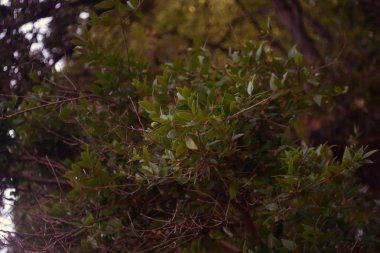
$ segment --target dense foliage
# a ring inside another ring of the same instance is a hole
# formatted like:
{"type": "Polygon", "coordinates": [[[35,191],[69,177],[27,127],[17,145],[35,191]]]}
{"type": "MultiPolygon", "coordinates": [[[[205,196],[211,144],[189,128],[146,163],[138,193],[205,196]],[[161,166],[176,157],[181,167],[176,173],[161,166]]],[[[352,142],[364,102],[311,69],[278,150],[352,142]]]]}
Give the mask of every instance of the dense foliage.
{"type": "MultiPolygon", "coordinates": [[[[126,38],[102,38],[105,31],[110,34],[127,32],[118,18],[138,17],[139,1],[105,1],[96,5],[88,21],[74,41],[76,52],[67,68],[76,78],[71,78],[64,73],[50,73],[48,78],[33,87],[22,96],[13,96],[2,102],[9,108],[2,117],[5,139],[4,158],[15,157],[8,169],[7,184],[15,186],[18,197],[15,214],[16,232],[8,238],[11,252],[292,252],[379,252],[379,236],[378,200],[374,201],[355,176],[359,167],[369,163],[369,158],[374,152],[358,146],[353,139],[339,157],[333,151],[333,147],[326,144],[313,146],[304,125],[305,116],[313,111],[327,111],[345,91],[340,84],[327,88],[319,79],[321,68],[308,67],[305,61],[320,60],[320,55],[307,45],[299,46],[308,58],[304,58],[295,45],[280,56],[282,49],[272,37],[270,18],[262,22],[261,40],[250,41],[238,49],[225,48],[223,43],[209,43],[216,51],[209,51],[207,45],[195,41],[186,54],[167,63],[160,63],[162,59],[146,64],[142,59],[152,55],[123,48],[126,38]],[[7,134],[9,128],[14,129],[14,136],[7,134]]],[[[162,30],[179,18],[162,12],[162,30]]],[[[275,0],[277,11],[288,7],[275,0]]],[[[198,22],[191,15],[188,21],[190,25],[198,22]]],[[[172,4],[169,8],[180,9],[180,5],[172,4]]],[[[171,45],[177,50],[182,49],[180,45],[171,45]]],[[[133,27],[128,32],[132,32],[141,28],[133,27]]]]}

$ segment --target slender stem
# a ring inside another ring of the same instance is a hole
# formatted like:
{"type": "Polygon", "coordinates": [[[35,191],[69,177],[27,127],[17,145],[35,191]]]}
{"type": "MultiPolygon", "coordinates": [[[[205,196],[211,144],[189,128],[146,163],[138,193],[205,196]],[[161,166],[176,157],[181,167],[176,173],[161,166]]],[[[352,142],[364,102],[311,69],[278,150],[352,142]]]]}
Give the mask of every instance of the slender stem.
{"type": "Polygon", "coordinates": [[[233,118],[235,118],[241,114],[250,110],[253,109],[253,108],[266,103],[266,102],[271,101],[269,100],[273,97],[271,96],[267,98],[260,101],[259,102],[252,105],[248,107],[243,109],[240,111],[232,115],[229,115],[227,118],[227,120],[229,120],[233,118]]]}
{"type": "Polygon", "coordinates": [[[93,95],[86,95],[88,96],[83,96],[72,98],[70,98],[58,101],[45,104],[33,107],[10,114],[9,115],[1,116],[0,119],[8,119],[17,116],[21,114],[39,109],[46,107],[64,103],[78,100],[91,97],[97,97],[93,95]]]}

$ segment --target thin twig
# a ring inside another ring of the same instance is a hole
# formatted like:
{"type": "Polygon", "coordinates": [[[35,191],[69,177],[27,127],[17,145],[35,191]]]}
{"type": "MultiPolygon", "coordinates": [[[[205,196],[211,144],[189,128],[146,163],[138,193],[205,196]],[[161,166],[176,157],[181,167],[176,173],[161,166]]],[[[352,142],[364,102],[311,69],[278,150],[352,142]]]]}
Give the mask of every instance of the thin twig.
{"type": "Polygon", "coordinates": [[[241,252],[239,248],[238,248],[234,245],[226,241],[220,240],[218,242],[221,246],[230,251],[235,252],[241,252]]]}
{"type": "Polygon", "coordinates": [[[248,107],[243,109],[240,111],[232,115],[230,115],[225,119],[228,120],[235,118],[241,114],[250,110],[260,105],[265,104],[265,103],[270,101],[272,98],[272,96],[269,96],[269,97],[263,100],[259,101],[259,102],[248,107]]]}
{"type": "Polygon", "coordinates": [[[346,47],[346,43],[347,43],[345,39],[343,42],[343,43],[342,47],[335,58],[331,61],[316,68],[313,72],[316,73],[321,70],[335,64],[342,55],[346,47]]]}
{"type": "Polygon", "coordinates": [[[93,97],[97,97],[94,95],[89,95],[85,96],[82,96],[74,98],[71,98],[50,103],[37,106],[23,110],[16,112],[12,114],[7,115],[0,117],[0,119],[8,119],[17,116],[21,114],[39,109],[50,106],[60,104],[67,102],[70,102],[86,98],[93,97]]]}
{"type": "Polygon", "coordinates": [[[145,128],[142,122],[139,114],[136,107],[134,102],[130,96],[128,96],[129,101],[130,100],[134,110],[138,119],[141,129],[145,129],[145,128]]]}
{"type": "Polygon", "coordinates": [[[76,85],[74,83],[64,72],[63,70],[61,73],[63,76],[70,84],[74,89],[76,92],[78,90],[76,85]]]}
{"type": "Polygon", "coordinates": [[[45,156],[50,168],[51,168],[52,171],[56,179],[56,181],[60,190],[60,198],[62,201],[62,197],[63,191],[60,183],[54,168],[51,163],[48,157],[49,156],[45,156]]]}

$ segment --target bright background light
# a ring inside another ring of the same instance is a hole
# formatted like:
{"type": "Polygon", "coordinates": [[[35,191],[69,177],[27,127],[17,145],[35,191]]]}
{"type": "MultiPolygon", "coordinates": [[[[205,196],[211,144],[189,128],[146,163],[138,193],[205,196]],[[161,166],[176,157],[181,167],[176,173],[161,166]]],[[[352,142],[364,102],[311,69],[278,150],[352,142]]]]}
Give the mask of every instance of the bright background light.
{"type": "MultiPolygon", "coordinates": [[[[45,17],[47,18],[42,18],[33,23],[31,22],[24,24],[18,30],[24,34],[26,39],[31,40],[33,36],[33,32],[38,32],[37,37],[37,42],[33,43],[32,44],[30,49],[31,53],[41,51],[45,58],[49,58],[50,56],[49,52],[44,48],[43,39],[44,35],[49,34],[49,24],[52,20],[52,17],[45,17]]],[[[4,207],[0,211],[0,240],[4,240],[4,238],[9,234],[6,232],[14,232],[15,230],[14,224],[12,220],[12,211],[14,202],[11,194],[15,189],[6,189],[4,193],[4,207]]],[[[62,71],[65,66],[65,59],[63,58],[57,62],[54,67],[57,72],[62,71]]],[[[89,18],[89,12],[81,12],[79,16],[80,19],[85,20],[89,18]]],[[[0,5],[10,6],[11,2],[10,0],[0,0],[0,5]]],[[[10,130],[8,134],[14,139],[15,134],[14,130],[10,130]]],[[[6,253],[8,249],[4,248],[5,249],[0,249],[0,253],[6,253]]],[[[4,34],[0,34],[0,39],[5,35],[5,31],[4,34]]]]}
{"type": "Polygon", "coordinates": [[[0,5],[4,5],[9,6],[10,5],[10,1],[8,0],[0,0],[0,5]]]}
{"type": "MultiPolygon", "coordinates": [[[[48,18],[43,18],[33,23],[27,23],[20,27],[20,32],[24,33],[26,38],[30,40],[32,38],[32,34],[33,30],[38,31],[37,42],[31,45],[31,52],[36,51],[42,51],[44,57],[48,58],[49,56],[47,50],[44,50],[43,40],[43,36],[49,32],[48,26],[52,19],[51,17],[46,17],[48,18]]],[[[12,212],[14,201],[13,202],[14,197],[10,194],[15,190],[13,189],[6,189],[4,193],[4,197],[3,201],[4,203],[4,207],[0,209],[0,240],[2,241],[10,234],[6,232],[14,232],[15,228],[14,224],[12,220],[12,212]]],[[[8,0],[0,0],[0,5],[8,6],[12,3],[8,0]]],[[[61,61],[57,69],[63,69],[65,63],[61,61]]],[[[10,130],[8,134],[12,137],[14,137],[14,130],[10,130]]],[[[0,253],[6,253],[8,248],[3,248],[5,249],[0,249],[0,253]]],[[[0,33],[0,40],[2,35],[0,33]]]]}
{"type": "MultiPolygon", "coordinates": [[[[12,202],[13,196],[10,194],[15,190],[13,189],[6,189],[4,193],[4,197],[3,202],[4,202],[4,206],[0,211],[0,240],[3,240],[5,236],[6,237],[8,233],[5,232],[14,232],[15,230],[14,225],[12,221],[12,214],[11,214],[13,206],[13,200],[12,202]]],[[[8,249],[0,249],[0,253],[6,253],[8,249]]]]}

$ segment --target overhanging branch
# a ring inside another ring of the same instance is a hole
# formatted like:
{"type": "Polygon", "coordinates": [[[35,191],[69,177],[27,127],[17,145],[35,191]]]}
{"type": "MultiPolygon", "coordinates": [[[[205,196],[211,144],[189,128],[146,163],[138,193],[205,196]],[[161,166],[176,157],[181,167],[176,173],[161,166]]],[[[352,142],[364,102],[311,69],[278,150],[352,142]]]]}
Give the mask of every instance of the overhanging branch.
{"type": "Polygon", "coordinates": [[[300,51],[305,55],[320,63],[324,62],[322,57],[319,53],[314,44],[314,40],[310,37],[305,28],[303,21],[303,16],[302,9],[300,3],[296,0],[274,0],[276,12],[279,19],[282,23],[284,27],[288,30],[294,39],[300,51]]]}

